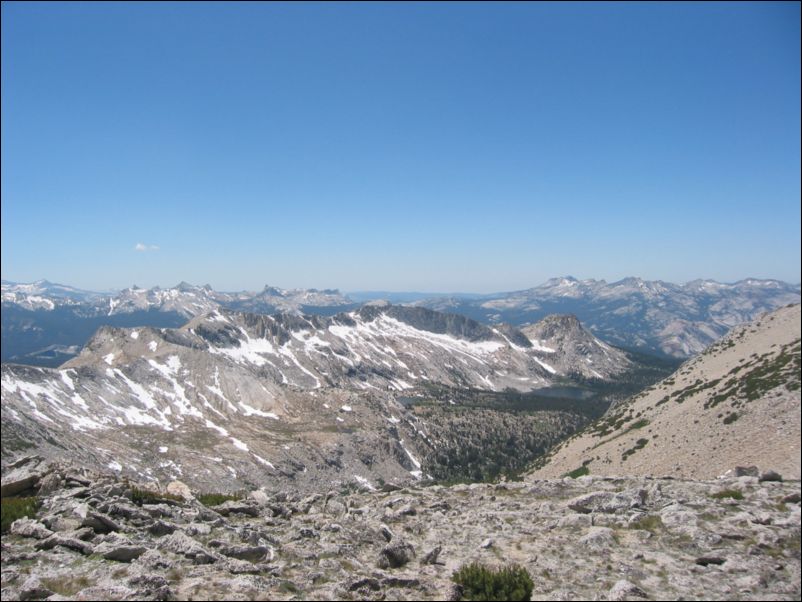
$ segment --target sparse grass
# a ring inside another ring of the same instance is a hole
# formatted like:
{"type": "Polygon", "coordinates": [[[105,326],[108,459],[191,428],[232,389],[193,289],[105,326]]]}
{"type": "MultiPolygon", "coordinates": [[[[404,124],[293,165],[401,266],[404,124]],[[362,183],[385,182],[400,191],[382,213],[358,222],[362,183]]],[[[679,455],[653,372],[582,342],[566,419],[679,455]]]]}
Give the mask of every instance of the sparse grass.
{"type": "Polygon", "coordinates": [[[722,499],[729,498],[737,500],[743,500],[744,498],[742,491],[731,489],[727,489],[713,494],[709,497],[716,499],[722,499]]]}
{"type": "Polygon", "coordinates": [[[41,579],[42,583],[45,587],[53,592],[62,596],[72,596],[78,592],[90,586],[92,581],[85,575],[75,576],[69,574],[61,576],[41,579]]]}
{"type": "Polygon", "coordinates": [[[128,568],[126,567],[120,567],[122,568],[115,569],[112,573],[112,577],[116,579],[121,579],[127,575],[128,573],[128,568]]]}
{"type": "Polygon", "coordinates": [[[26,517],[31,518],[35,516],[40,503],[36,497],[25,497],[21,498],[3,498],[0,500],[2,533],[6,533],[14,521],[20,518],[26,517]]]}
{"type": "Polygon", "coordinates": [[[300,588],[292,582],[287,580],[284,580],[279,583],[278,590],[283,593],[300,594],[302,593],[300,588]]]}
{"type": "Polygon", "coordinates": [[[655,533],[663,529],[663,523],[661,517],[658,515],[647,515],[633,522],[629,526],[630,529],[643,530],[655,533]]]}

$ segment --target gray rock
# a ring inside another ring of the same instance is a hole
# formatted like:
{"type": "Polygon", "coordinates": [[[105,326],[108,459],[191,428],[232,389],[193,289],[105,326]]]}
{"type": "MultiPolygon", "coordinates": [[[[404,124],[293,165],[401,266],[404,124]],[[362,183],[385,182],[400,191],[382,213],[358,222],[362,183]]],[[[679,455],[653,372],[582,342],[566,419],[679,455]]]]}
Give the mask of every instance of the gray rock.
{"type": "Polygon", "coordinates": [[[780,474],[772,470],[768,470],[760,474],[759,481],[762,482],[782,482],[783,478],[780,474]]]}
{"type": "Polygon", "coordinates": [[[198,542],[187,535],[180,531],[175,532],[159,540],[158,549],[171,552],[184,556],[197,564],[208,564],[216,561],[217,557],[208,551],[198,542]]]}
{"type": "Polygon", "coordinates": [[[193,536],[203,536],[211,534],[211,525],[204,523],[191,523],[185,527],[185,531],[188,535],[193,536]]]}
{"type": "Polygon", "coordinates": [[[592,516],[589,514],[572,513],[560,518],[557,523],[557,526],[561,528],[586,528],[592,526],[592,516]]]}
{"type": "Polygon", "coordinates": [[[44,585],[39,577],[35,575],[30,575],[24,582],[19,589],[19,599],[24,601],[31,600],[45,599],[53,595],[53,592],[44,585]]]}
{"type": "Polygon", "coordinates": [[[716,556],[703,556],[696,558],[695,563],[700,566],[721,565],[725,563],[726,559],[722,557],[716,556]]]}
{"type": "Polygon", "coordinates": [[[120,531],[121,529],[120,525],[110,518],[110,517],[98,512],[89,511],[81,524],[84,526],[92,528],[96,533],[106,533],[120,531]]]}
{"type": "Polygon", "coordinates": [[[268,505],[270,503],[271,499],[265,490],[261,489],[256,490],[252,491],[248,494],[247,499],[251,500],[262,506],[268,505]]]}
{"type": "Polygon", "coordinates": [[[223,544],[217,548],[220,553],[230,557],[251,562],[258,562],[265,559],[270,550],[267,546],[257,546],[233,545],[223,544]]]}
{"type": "Polygon", "coordinates": [[[93,554],[94,547],[91,544],[76,538],[63,535],[59,533],[57,533],[47,538],[36,543],[35,548],[42,550],[50,550],[57,546],[61,546],[78,551],[85,555],[93,554]]]}
{"type": "Polygon", "coordinates": [[[608,594],[608,600],[613,601],[621,601],[628,600],[631,598],[639,598],[644,599],[648,597],[645,591],[629,581],[623,579],[616,582],[610,590],[608,594]]]}
{"type": "Polygon", "coordinates": [[[150,520],[151,514],[143,511],[131,504],[123,503],[114,503],[109,505],[106,511],[110,516],[119,517],[131,520],[150,520]]]}
{"type": "Polygon", "coordinates": [[[212,508],[214,511],[223,516],[228,516],[231,514],[241,514],[253,517],[258,517],[260,513],[260,508],[258,504],[249,500],[230,500],[212,508]]]}
{"type": "Polygon", "coordinates": [[[26,464],[17,468],[11,472],[1,477],[0,484],[0,494],[3,497],[9,497],[21,494],[29,491],[33,493],[42,477],[41,473],[34,470],[36,465],[30,465],[26,464]]]}
{"type": "Polygon", "coordinates": [[[105,559],[124,562],[129,562],[141,556],[147,549],[146,547],[137,545],[121,545],[110,543],[102,543],[94,548],[94,553],[102,555],[105,559]]]}
{"type": "Polygon", "coordinates": [[[176,531],[177,527],[175,524],[161,520],[157,520],[148,527],[148,532],[156,536],[162,536],[167,535],[176,531]]]}
{"type": "Polygon", "coordinates": [[[378,579],[368,577],[366,578],[362,578],[349,582],[345,587],[349,592],[366,591],[378,591],[381,589],[381,585],[378,579]]]}
{"type": "Polygon", "coordinates": [[[158,600],[167,600],[173,598],[168,581],[161,575],[147,573],[136,576],[128,580],[128,585],[136,590],[135,599],[141,600],[145,599],[158,600]]]}
{"type": "Polygon", "coordinates": [[[142,504],[142,510],[152,517],[157,518],[168,518],[172,517],[174,512],[172,506],[165,504],[142,504]]]}
{"type": "Polygon", "coordinates": [[[420,562],[422,565],[426,565],[431,564],[431,565],[438,564],[438,557],[442,550],[442,546],[437,546],[424,555],[420,562]]]}
{"type": "Polygon", "coordinates": [[[617,493],[603,491],[601,492],[595,492],[580,496],[569,501],[567,506],[573,510],[580,513],[589,513],[593,512],[608,513],[619,513],[634,508],[640,507],[646,494],[642,491],[635,492],[631,491],[627,492],[617,493]]]}
{"type": "Polygon", "coordinates": [[[735,477],[742,477],[746,476],[753,477],[759,477],[759,471],[758,467],[754,466],[742,467],[744,466],[735,466],[733,473],[735,477]]]}
{"type": "Polygon", "coordinates": [[[21,518],[14,521],[11,525],[10,532],[19,536],[40,539],[45,539],[53,535],[53,531],[48,529],[38,521],[28,518],[21,518]]]}
{"type": "Polygon", "coordinates": [[[172,495],[181,497],[185,500],[190,500],[195,499],[189,487],[184,483],[178,480],[174,480],[169,483],[166,488],[167,493],[172,495]]]}
{"type": "Polygon", "coordinates": [[[40,482],[37,494],[41,497],[50,495],[60,489],[64,485],[64,481],[61,475],[56,472],[51,472],[43,477],[40,482]]]}
{"type": "Polygon", "coordinates": [[[579,539],[579,543],[590,548],[595,549],[608,548],[614,546],[616,543],[613,530],[607,527],[600,527],[594,526],[589,529],[588,533],[579,539]]]}
{"type": "Polygon", "coordinates": [[[147,570],[167,570],[174,567],[175,563],[170,559],[159,551],[155,549],[148,549],[131,564],[141,569],[143,568],[147,570]]]}
{"type": "Polygon", "coordinates": [[[403,566],[413,559],[415,555],[414,547],[410,544],[402,540],[398,539],[396,542],[388,544],[381,550],[376,564],[380,569],[397,568],[403,566]]]}
{"type": "Polygon", "coordinates": [[[76,519],[57,515],[50,515],[42,518],[41,521],[49,530],[56,532],[62,532],[73,531],[79,529],[81,525],[81,521],[76,519]]]}
{"type": "Polygon", "coordinates": [[[386,524],[381,524],[379,528],[379,532],[386,541],[389,542],[394,538],[394,534],[390,528],[386,524]]]}

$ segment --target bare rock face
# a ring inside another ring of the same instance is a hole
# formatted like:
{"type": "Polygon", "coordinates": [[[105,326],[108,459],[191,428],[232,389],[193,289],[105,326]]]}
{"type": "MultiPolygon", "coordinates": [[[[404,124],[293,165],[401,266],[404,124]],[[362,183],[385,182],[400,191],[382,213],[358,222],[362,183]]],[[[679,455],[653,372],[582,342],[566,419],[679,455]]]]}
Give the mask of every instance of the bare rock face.
{"type": "Polygon", "coordinates": [[[49,534],[45,525],[68,525],[76,518],[125,502],[133,484],[89,475],[87,485],[65,485],[42,498],[40,515],[15,522],[11,533],[3,534],[2,599],[37,599],[68,591],[67,599],[203,599],[287,598],[288,589],[296,588],[310,599],[363,599],[434,600],[460,597],[449,578],[461,565],[475,561],[496,567],[513,561],[526,569],[534,579],[533,599],[589,600],[704,599],[798,600],[800,596],[800,483],[731,476],[711,481],[602,477],[452,486],[409,487],[387,492],[356,491],[305,496],[291,492],[272,494],[258,505],[264,511],[255,516],[237,511],[223,516],[190,500],[168,504],[148,503],[154,514],[147,520],[132,512],[115,515],[121,531],[101,533],[86,527],[49,534]],[[412,505],[417,512],[397,514],[390,527],[383,524],[387,510],[412,505]],[[324,511],[323,501],[341,503],[347,510],[335,518],[324,511]]]}

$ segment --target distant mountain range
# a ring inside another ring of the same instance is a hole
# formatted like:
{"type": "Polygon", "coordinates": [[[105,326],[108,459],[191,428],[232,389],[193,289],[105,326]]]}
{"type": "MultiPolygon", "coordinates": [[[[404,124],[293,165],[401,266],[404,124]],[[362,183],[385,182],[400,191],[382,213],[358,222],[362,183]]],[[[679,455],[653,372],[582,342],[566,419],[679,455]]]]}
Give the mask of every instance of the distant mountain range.
{"type": "Polygon", "coordinates": [[[773,280],[746,279],[729,285],[702,279],[683,285],[629,278],[614,283],[565,277],[552,279],[540,286],[522,291],[485,295],[461,294],[428,297],[422,293],[363,292],[346,295],[335,289],[284,289],[268,286],[257,292],[218,292],[207,286],[196,286],[182,282],[170,289],[133,287],[112,294],[88,291],[43,280],[28,284],[2,281],[2,360],[44,366],[56,366],[73,357],[100,326],[174,328],[185,324],[189,319],[223,309],[264,314],[287,312],[330,315],[356,308],[370,300],[380,298],[446,312],[460,314],[486,324],[507,323],[520,326],[537,322],[550,314],[574,314],[598,337],[612,344],[650,353],[682,358],[696,354],[736,325],[749,320],[766,311],[800,301],[800,286],[773,280]]]}
{"type": "Polygon", "coordinates": [[[695,280],[684,285],[630,278],[610,283],[603,280],[578,280],[569,276],[552,279],[537,287],[521,291],[488,295],[482,298],[440,297],[416,301],[415,304],[443,311],[458,313],[486,323],[502,322],[519,325],[537,321],[550,314],[574,314],[595,335],[610,343],[647,352],[682,358],[698,353],[734,326],[748,321],[767,311],[800,301],[800,286],[774,280],[748,279],[729,284],[708,280],[695,280]]]}
{"type": "Polygon", "coordinates": [[[209,286],[195,286],[182,282],[171,288],[164,289],[157,287],[145,289],[134,286],[113,294],[86,291],[42,280],[28,285],[2,281],[2,360],[44,366],[57,366],[75,355],[100,326],[175,328],[182,325],[192,318],[221,308],[267,314],[284,311],[328,315],[359,306],[336,290],[299,289],[287,290],[266,285],[261,291],[228,293],[215,291],[209,286]]]}

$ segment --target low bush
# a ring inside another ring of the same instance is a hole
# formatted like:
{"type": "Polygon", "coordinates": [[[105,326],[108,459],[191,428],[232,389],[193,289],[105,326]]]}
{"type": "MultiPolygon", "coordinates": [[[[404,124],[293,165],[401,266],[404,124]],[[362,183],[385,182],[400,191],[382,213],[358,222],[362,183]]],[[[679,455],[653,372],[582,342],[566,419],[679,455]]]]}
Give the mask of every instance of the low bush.
{"type": "Polygon", "coordinates": [[[498,600],[521,601],[530,600],[534,585],[530,575],[526,569],[517,565],[510,565],[495,570],[478,563],[472,563],[463,566],[452,575],[452,580],[462,588],[461,600],[484,601],[498,600]]]}
{"type": "Polygon", "coordinates": [[[25,497],[21,498],[1,498],[0,503],[1,513],[2,533],[7,533],[12,523],[19,518],[27,517],[30,518],[35,516],[39,506],[39,500],[35,497],[25,497]]]}
{"type": "Polygon", "coordinates": [[[238,500],[242,499],[243,495],[238,493],[233,494],[213,493],[204,493],[197,496],[198,501],[207,506],[215,506],[223,503],[227,501],[238,500]]]}
{"type": "Polygon", "coordinates": [[[184,499],[180,496],[164,492],[158,492],[147,489],[142,489],[134,487],[131,490],[131,496],[132,502],[139,506],[144,504],[175,503],[183,503],[184,499]]]}
{"type": "Polygon", "coordinates": [[[569,472],[564,475],[573,479],[583,476],[588,475],[590,471],[586,464],[580,467],[569,472]]]}

